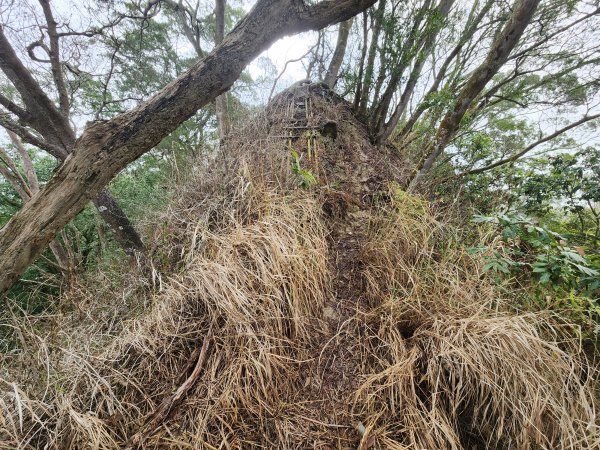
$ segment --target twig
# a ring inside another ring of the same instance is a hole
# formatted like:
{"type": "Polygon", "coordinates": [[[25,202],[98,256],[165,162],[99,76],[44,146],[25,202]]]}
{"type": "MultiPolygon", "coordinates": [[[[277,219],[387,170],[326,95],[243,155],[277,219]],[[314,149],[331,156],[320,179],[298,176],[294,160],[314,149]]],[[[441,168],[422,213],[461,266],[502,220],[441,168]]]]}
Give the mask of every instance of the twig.
{"type": "Polygon", "coordinates": [[[279,75],[278,75],[274,81],[269,95],[268,102],[272,101],[271,100],[277,84],[280,78],[282,77],[290,63],[299,62],[312,52],[317,45],[317,44],[313,46],[306,52],[306,53],[299,57],[295,59],[288,60],[285,64],[283,69],[279,75]]]}
{"type": "MultiPolygon", "coordinates": [[[[193,371],[190,375],[174,394],[164,399],[158,407],[147,418],[141,429],[126,443],[125,448],[137,448],[141,441],[155,433],[158,429],[161,423],[167,419],[169,415],[181,402],[194,385],[199,377],[202,368],[212,339],[212,325],[205,338],[197,361],[193,371]]],[[[189,363],[184,370],[189,370],[189,363]]],[[[198,353],[195,350],[193,354],[198,353]]]]}

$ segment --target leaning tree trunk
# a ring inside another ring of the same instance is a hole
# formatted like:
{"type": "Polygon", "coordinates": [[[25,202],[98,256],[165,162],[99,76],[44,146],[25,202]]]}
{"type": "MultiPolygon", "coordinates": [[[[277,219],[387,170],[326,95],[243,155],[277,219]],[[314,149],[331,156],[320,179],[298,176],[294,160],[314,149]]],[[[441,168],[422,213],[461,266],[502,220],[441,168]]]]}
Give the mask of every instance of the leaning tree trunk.
{"type": "MultiPolygon", "coordinates": [[[[219,135],[221,141],[226,137],[230,129],[230,125],[227,96],[226,92],[216,98],[215,105],[219,135]]],[[[224,38],[224,30],[225,10],[226,0],[216,0],[215,15],[215,45],[220,45],[224,38]]]]}
{"type": "MultiPolygon", "coordinates": [[[[365,68],[364,79],[359,81],[362,87],[359,97],[355,103],[358,105],[354,108],[362,115],[366,115],[369,98],[374,72],[376,55],[379,47],[379,39],[385,12],[386,0],[380,0],[375,14],[372,37],[368,52],[366,67],[365,68]]],[[[366,48],[367,43],[366,38],[364,44],[366,48]]]]}
{"type": "Polygon", "coordinates": [[[320,29],[330,24],[346,20],[372,5],[376,0],[325,0],[309,7],[302,0],[259,0],[249,13],[213,51],[151,98],[132,110],[107,121],[92,123],[77,141],[73,152],[43,189],[18,212],[0,232],[0,295],[8,290],[62,227],[81,211],[88,201],[104,188],[117,173],[156,145],[199,109],[227,90],[239,76],[246,65],[280,37],[304,31],[320,29]]]}
{"type": "Polygon", "coordinates": [[[427,158],[418,164],[416,174],[409,184],[409,191],[415,190],[425,175],[431,168],[436,160],[453,138],[458,130],[462,119],[473,102],[491,79],[506,62],[510,54],[520,39],[526,27],[531,21],[540,0],[519,0],[515,5],[513,13],[490,49],[485,60],[473,73],[459,93],[451,110],[446,113],[439,127],[433,142],[427,148],[425,154],[427,158]]]}

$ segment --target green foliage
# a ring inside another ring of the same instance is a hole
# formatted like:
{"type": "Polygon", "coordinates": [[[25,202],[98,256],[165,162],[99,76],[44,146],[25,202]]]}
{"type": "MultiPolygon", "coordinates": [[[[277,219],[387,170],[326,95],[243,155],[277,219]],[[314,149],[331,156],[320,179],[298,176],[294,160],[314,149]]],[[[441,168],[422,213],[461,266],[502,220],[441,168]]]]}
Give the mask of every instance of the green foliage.
{"type": "Polygon", "coordinates": [[[488,216],[476,215],[473,219],[474,223],[490,225],[497,238],[494,245],[480,245],[467,249],[472,254],[480,254],[484,259],[483,271],[491,273],[496,281],[508,283],[509,292],[521,292],[517,303],[520,308],[551,310],[565,318],[570,322],[581,326],[586,336],[591,338],[600,332],[600,265],[598,260],[585,254],[583,248],[570,246],[564,236],[542,226],[530,219],[517,215],[497,214],[488,216]]]}
{"type": "Polygon", "coordinates": [[[502,244],[501,249],[490,249],[482,245],[470,250],[475,253],[483,253],[487,261],[484,267],[484,271],[491,271],[498,275],[502,274],[509,276],[521,278],[529,276],[535,278],[541,285],[556,290],[575,290],[591,294],[600,287],[598,276],[600,271],[593,267],[593,263],[585,254],[581,248],[574,248],[567,245],[566,237],[539,225],[532,220],[524,217],[504,214],[499,214],[491,216],[476,215],[472,222],[493,224],[500,237],[502,244]]]}
{"type": "Polygon", "coordinates": [[[317,183],[316,177],[314,175],[310,170],[304,169],[300,165],[301,157],[297,151],[293,150],[291,151],[292,161],[292,172],[297,176],[297,182],[298,186],[304,188],[308,188],[312,186],[317,183]]]}

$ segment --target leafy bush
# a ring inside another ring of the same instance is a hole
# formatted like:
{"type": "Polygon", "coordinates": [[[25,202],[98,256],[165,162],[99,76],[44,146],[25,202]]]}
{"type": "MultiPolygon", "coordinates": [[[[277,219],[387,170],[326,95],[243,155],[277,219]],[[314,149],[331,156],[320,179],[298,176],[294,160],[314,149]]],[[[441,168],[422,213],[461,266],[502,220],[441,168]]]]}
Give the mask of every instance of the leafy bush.
{"type": "Polygon", "coordinates": [[[593,267],[593,263],[585,254],[584,250],[580,247],[570,247],[565,237],[553,231],[539,225],[533,220],[525,217],[502,214],[489,216],[475,215],[473,219],[473,223],[486,223],[493,224],[498,232],[502,243],[499,249],[493,249],[483,245],[469,249],[471,253],[483,253],[487,261],[484,267],[484,271],[493,271],[497,276],[501,274],[520,277],[526,274],[536,275],[540,284],[555,289],[575,289],[581,292],[591,292],[600,288],[599,271],[593,267]]]}
{"type": "MultiPolygon", "coordinates": [[[[484,262],[483,270],[492,274],[497,281],[508,281],[520,284],[531,296],[536,308],[552,310],[583,326],[585,330],[594,334],[600,333],[600,308],[599,304],[600,284],[600,268],[597,260],[588,256],[582,248],[570,246],[564,236],[540,225],[530,218],[516,215],[497,214],[488,216],[475,215],[472,222],[490,224],[495,238],[492,245],[481,245],[469,248],[469,253],[482,255],[484,262]]],[[[531,308],[526,299],[520,306],[531,308]]]]}

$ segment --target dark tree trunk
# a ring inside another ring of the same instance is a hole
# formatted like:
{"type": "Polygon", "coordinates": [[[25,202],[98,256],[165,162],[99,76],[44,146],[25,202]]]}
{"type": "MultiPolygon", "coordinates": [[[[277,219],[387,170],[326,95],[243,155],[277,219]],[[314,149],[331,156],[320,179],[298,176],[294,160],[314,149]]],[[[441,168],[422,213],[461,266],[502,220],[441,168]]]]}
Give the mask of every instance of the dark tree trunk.
{"type": "Polygon", "coordinates": [[[143,252],[144,246],[138,234],[125,214],[107,189],[102,189],[93,200],[94,204],[103,220],[108,224],[115,238],[128,255],[133,256],[134,251],[143,252]]]}

